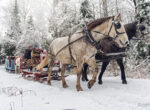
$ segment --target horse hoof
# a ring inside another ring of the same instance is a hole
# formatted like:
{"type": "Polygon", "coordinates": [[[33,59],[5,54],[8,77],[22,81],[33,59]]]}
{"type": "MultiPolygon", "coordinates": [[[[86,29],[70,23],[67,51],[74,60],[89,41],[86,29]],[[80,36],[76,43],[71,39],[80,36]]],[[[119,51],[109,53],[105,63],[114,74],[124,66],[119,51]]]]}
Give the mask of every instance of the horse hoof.
{"type": "Polygon", "coordinates": [[[82,81],[85,81],[85,79],[86,78],[82,77],[82,81]]]}
{"type": "Polygon", "coordinates": [[[91,88],[90,81],[89,83],[88,81],[88,85],[87,85],[90,90],[91,88]]]}
{"type": "Polygon", "coordinates": [[[95,80],[90,80],[88,83],[88,88],[91,89],[95,82],[95,80]]]}
{"type": "Polygon", "coordinates": [[[83,91],[83,89],[81,88],[79,89],[76,90],[78,91],[83,91]]]}
{"type": "Polygon", "coordinates": [[[86,79],[84,80],[88,81],[90,80],[86,79]]]}
{"type": "Polygon", "coordinates": [[[102,85],[103,84],[102,80],[99,80],[98,84],[102,85]]]}
{"type": "Polygon", "coordinates": [[[49,81],[48,80],[47,85],[51,85],[51,82],[49,81]]]}
{"type": "Polygon", "coordinates": [[[64,83],[63,88],[68,88],[68,86],[69,85],[65,84],[64,83]]]}
{"type": "Polygon", "coordinates": [[[83,91],[83,90],[80,86],[76,86],[77,91],[83,91]]]}
{"type": "Polygon", "coordinates": [[[82,77],[82,81],[89,81],[88,78],[82,77]]]}
{"type": "Polygon", "coordinates": [[[122,80],[122,84],[127,84],[127,81],[126,80],[122,80]]]}

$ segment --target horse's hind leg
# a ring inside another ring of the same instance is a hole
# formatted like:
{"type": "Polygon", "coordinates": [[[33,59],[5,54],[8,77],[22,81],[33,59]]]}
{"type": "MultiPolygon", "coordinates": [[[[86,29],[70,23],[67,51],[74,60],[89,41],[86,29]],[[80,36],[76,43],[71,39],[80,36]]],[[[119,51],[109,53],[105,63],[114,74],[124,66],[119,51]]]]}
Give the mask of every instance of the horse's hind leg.
{"type": "Polygon", "coordinates": [[[76,72],[77,76],[77,80],[76,87],[77,91],[83,91],[82,87],[81,89],[80,81],[82,68],[81,69],[82,65],[79,65],[75,67],[76,72]]]}
{"type": "Polygon", "coordinates": [[[82,69],[80,68],[78,68],[77,77],[77,82],[76,87],[77,91],[83,91],[83,89],[82,89],[80,84],[81,72],[82,69]]]}
{"type": "Polygon", "coordinates": [[[51,81],[52,69],[54,62],[52,59],[49,64],[48,71],[48,75],[47,84],[50,85],[51,85],[51,81]]]}
{"type": "Polygon", "coordinates": [[[62,83],[63,88],[67,88],[68,86],[65,80],[64,73],[65,75],[66,66],[68,65],[63,64],[62,67],[61,71],[62,83]]]}

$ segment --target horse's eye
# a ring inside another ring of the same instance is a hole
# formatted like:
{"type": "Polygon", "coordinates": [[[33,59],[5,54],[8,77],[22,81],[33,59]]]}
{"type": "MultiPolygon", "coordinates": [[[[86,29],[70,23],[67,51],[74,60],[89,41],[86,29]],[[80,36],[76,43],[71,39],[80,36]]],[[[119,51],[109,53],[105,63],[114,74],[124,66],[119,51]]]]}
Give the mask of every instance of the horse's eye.
{"type": "Polygon", "coordinates": [[[121,24],[119,22],[115,24],[116,29],[120,29],[121,28],[121,24]]]}

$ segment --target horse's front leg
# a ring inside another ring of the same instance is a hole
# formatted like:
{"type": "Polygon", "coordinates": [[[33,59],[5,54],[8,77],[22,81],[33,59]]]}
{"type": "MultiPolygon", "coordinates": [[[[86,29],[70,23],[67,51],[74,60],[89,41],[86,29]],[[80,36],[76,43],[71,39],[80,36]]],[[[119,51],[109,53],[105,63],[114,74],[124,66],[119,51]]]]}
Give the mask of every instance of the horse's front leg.
{"type": "Polygon", "coordinates": [[[85,63],[83,64],[82,73],[82,81],[88,81],[87,73],[88,65],[89,64],[85,63]]]}
{"type": "Polygon", "coordinates": [[[123,58],[119,59],[117,59],[117,62],[121,70],[121,74],[122,84],[127,84],[127,82],[124,69],[123,58]]]}
{"type": "Polygon", "coordinates": [[[101,71],[99,75],[98,80],[99,80],[98,83],[101,84],[103,83],[102,80],[103,73],[105,72],[106,68],[109,63],[109,61],[105,62],[103,62],[102,65],[101,71]]]}
{"type": "Polygon", "coordinates": [[[62,83],[63,88],[67,88],[68,86],[65,80],[65,77],[64,76],[67,65],[64,65],[63,63],[61,71],[62,83]]]}
{"type": "Polygon", "coordinates": [[[87,63],[94,69],[94,72],[92,78],[88,83],[88,87],[89,89],[93,86],[96,81],[97,76],[98,72],[98,68],[96,64],[95,60],[91,61],[87,63]]]}
{"type": "Polygon", "coordinates": [[[82,66],[78,66],[78,69],[76,66],[75,68],[77,71],[77,80],[76,87],[77,91],[83,91],[83,89],[82,89],[80,84],[81,72],[82,68],[79,68],[82,66]]]}

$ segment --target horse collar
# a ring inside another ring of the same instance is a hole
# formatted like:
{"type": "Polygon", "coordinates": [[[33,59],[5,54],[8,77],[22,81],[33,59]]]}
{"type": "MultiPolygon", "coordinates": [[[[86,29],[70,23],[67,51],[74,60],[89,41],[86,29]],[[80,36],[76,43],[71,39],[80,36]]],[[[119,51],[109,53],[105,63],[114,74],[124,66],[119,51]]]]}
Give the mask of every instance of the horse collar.
{"type": "Polygon", "coordinates": [[[100,41],[102,40],[100,40],[97,42],[93,37],[91,33],[91,31],[87,30],[83,30],[83,34],[84,32],[86,36],[86,40],[98,50],[101,49],[100,41]]]}

